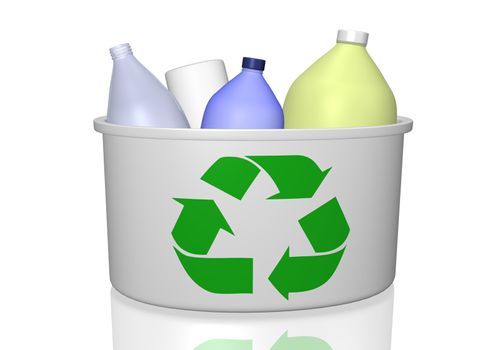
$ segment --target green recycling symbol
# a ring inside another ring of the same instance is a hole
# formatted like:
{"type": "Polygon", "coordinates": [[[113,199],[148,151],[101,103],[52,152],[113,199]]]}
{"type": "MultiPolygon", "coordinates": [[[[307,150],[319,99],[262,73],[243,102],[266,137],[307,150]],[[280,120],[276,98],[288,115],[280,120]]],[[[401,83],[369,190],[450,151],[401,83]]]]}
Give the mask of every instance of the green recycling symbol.
{"type": "MultiPolygon", "coordinates": [[[[192,280],[200,287],[208,292],[220,294],[234,294],[253,293],[253,258],[243,258],[239,257],[221,258],[206,257],[218,234],[221,229],[232,235],[236,235],[213,199],[173,198],[184,207],[183,208],[171,232],[176,244],[175,251],[183,267],[192,280]]],[[[298,220],[298,222],[316,254],[311,256],[291,256],[288,248],[268,278],[280,294],[288,300],[290,293],[304,292],[318,288],[332,277],[340,262],[345,249],[345,242],[350,230],[337,198],[334,197],[298,220]]],[[[202,175],[201,180],[241,201],[262,169],[268,174],[278,189],[278,193],[266,199],[269,200],[286,200],[306,198],[312,198],[331,168],[322,171],[312,159],[301,155],[260,155],[241,157],[221,157],[202,175]]]]}

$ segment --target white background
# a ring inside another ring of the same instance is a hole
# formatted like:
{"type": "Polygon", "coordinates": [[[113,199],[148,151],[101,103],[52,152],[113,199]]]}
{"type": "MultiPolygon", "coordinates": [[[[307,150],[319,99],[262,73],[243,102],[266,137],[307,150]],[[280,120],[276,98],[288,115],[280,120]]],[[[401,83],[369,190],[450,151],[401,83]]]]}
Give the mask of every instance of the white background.
{"type": "Polygon", "coordinates": [[[371,34],[367,48],[397,96],[399,114],[415,119],[414,131],[406,136],[402,189],[398,271],[395,284],[393,349],[499,349],[500,303],[500,213],[499,166],[500,26],[494,1],[479,0],[473,1],[259,1],[60,1],[3,1],[0,6],[0,148],[2,169],[0,173],[0,349],[112,349],[101,135],[93,132],[92,119],[105,114],[112,64],[107,48],[123,42],[130,42],[138,59],[162,80],[165,71],[180,65],[211,58],[224,58],[230,77],[239,72],[242,55],[267,59],[265,76],[282,103],[291,82],[317,58],[334,46],[337,28],[361,29],[371,34]]]}

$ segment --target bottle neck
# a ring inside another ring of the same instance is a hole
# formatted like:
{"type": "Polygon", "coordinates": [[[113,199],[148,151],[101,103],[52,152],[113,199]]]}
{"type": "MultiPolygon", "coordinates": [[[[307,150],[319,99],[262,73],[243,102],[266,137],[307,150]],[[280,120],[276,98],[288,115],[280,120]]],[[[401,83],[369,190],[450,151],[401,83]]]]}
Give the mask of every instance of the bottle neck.
{"type": "Polygon", "coordinates": [[[337,42],[336,46],[343,47],[345,47],[357,49],[366,49],[366,45],[361,44],[353,43],[337,42]]]}
{"type": "Polygon", "coordinates": [[[242,68],[242,72],[244,72],[254,74],[263,75],[263,71],[261,70],[252,69],[248,68],[242,68]]]}
{"type": "Polygon", "coordinates": [[[133,56],[133,53],[131,47],[128,43],[123,44],[119,45],[110,48],[110,52],[111,56],[114,61],[128,57],[133,56]]]}

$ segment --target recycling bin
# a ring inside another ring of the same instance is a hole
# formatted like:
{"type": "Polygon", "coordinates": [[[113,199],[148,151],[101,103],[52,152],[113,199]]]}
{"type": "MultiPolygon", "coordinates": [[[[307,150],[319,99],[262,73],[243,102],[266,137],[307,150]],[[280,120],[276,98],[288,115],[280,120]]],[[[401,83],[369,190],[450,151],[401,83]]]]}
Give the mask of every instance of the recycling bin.
{"type": "Polygon", "coordinates": [[[396,124],[371,127],[327,129],[240,130],[178,129],[135,127],[110,124],[100,117],[94,121],[95,130],[103,134],[110,278],[114,287],[124,295],[142,302],[174,308],[213,311],[274,311],[313,308],[347,303],[375,295],[391,285],[395,276],[401,175],[404,134],[412,129],[412,120],[400,116],[396,124]]]}

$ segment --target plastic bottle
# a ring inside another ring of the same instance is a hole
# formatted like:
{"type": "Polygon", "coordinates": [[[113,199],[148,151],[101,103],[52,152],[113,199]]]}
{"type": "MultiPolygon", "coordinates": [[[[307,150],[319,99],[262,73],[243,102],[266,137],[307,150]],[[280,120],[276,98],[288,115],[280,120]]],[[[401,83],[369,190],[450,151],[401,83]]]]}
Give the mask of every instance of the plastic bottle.
{"type": "Polygon", "coordinates": [[[181,128],[190,128],[187,120],[182,110],[173,96],[162,83],[133,56],[130,44],[122,44],[109,49],[114,63],[109,95],[107,121],[111,123],[134,126],[181,128]]]}
{"type": "Polygon", "coordinates": [[[318,60],[296,79],[289,90],[284,104],[285,128],[325,128],[371,126],[396,123],[396,103],[393,93],[376,65],[367,52],[366,48],[368,33],[349,30],[338,30],[337,45],[318,60]]]}
{"type": "Polygon", "coordinates": [[[208,103],[204,113],[202,124],[202,128],[237,129],[244,129],[283,128],[284,121],[282,109],[276,97],[263,76],[265,61],[260,59],[243,57],[242,72],[230,81],[213,96],[208,103]]]}
{"type": "Polygon", "coordinates": [[[179,67],[166,72],[165,76],[168,89],[173,93],[185,113],[191,128],[200,128],[205,108],[210,98],[223,86],[227,83],[228,79],[224,63],[221,59],[210,60],[179,67]]]}

